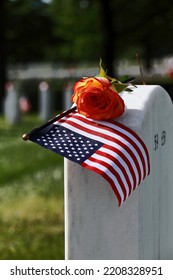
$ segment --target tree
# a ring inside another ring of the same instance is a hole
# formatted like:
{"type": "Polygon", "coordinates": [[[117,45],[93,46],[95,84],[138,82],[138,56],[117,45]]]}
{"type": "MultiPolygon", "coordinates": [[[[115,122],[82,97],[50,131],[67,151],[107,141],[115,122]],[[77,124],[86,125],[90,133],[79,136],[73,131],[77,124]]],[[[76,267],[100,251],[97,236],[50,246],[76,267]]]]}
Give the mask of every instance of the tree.
{"type": "Polygon", "coordinates": [[[146,62],[146,66],[150,68],[151,64],[151,59],[156,58],[162,57],[167,55],[171,55],[173,51],[173,41],[171,35],[173,31],[172,16],[173,18],[173,8],[171,0],[164,1],[160,0],[154,0],[148,1],[144,0],[138,1],[139,0],[132,1],[119,0],[113,1],[114,21],[114,27],[116,24],[116,27],[114,35],[117,39],[117,53],[119,57],[126,56],[126,58],[130,52],[134,57],[136,51],[139,51],[146,62]]]}
{"type": "Polygon", "coordinates": [[[43,61],[59,62],[67,64],[77,64],[81,62],[85,62],[96,63],[102,56],[106,69],[113,73],[113,62],[118,58],[134,56],[137,50],[141,53],[147,65],[150,65],[151,58],[163,56],[172,53],[173,43],[171,36],[173,29],[172,19],[173,15],[173,8],[171,0],[164,1],[159,0],[141,1],[136,0],[132,1],[118,0],[114,1],[108,0],[65,0],[61,1],[53,0],[48,4],[40,0],[8,0],[6,1],[2,0],[0,5],[4,5],[4,12],[0,9],[2,15],[0,21],[5,15],[5,30],[4,34],[6,41],[6,50],[8,63],[23,63],[32,61],[36,62],[43,61]]]}
{"type": "Polygon", "coordinates": [[[102,16],[101,15],[102,23],[102,31],[103,29],[102,43],[103,49],[102,47],[103,59],[105,62],[105,69],[109,70],[107,71],[108,75],[113,76],[115,75],[114,71],[114,65],[116,49],[116,31],[115,33],[116,27],[116,23],[115,21],[113,26],[113,11],[110,0],[101,0],[100,2],[101,6],[102,16]]]}
{"type": "Polygon", "coordinates": [[[82,61],[98,61],[101,53],[100,47],[101,33],[101,29],[99,19],[99,1],[79,0],[66,0],[62,1],[52,1],[52,6],[50,4],[51,16],[53,23],[53,34],[58,40],[58,45],[51,49],[55,59],[59,61],[63,61],[67,63],[79,63],[82,61]]]}
{"type": "Polygon", "coordinates": [[[52,43],[52,36],[50,31],[52,28],[52,24],[49,12],[48,5],[39,0],[24,0],[26,1],[18,0],[13,1],[7,0],[5,7],[6,12],[5,33],[7,45],[8,63],[23,63],[33,61],[37,62],[46,60],[46,54],[48,46],[52,43]]]}

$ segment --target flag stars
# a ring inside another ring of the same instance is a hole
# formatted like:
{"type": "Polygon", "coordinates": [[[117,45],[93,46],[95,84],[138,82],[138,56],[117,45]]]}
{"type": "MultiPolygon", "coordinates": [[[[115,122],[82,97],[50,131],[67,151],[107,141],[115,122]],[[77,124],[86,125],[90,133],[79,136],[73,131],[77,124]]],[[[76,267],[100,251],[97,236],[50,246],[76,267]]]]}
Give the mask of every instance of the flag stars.
{"type": "Polygon", "coordinates": [[[67,158],[68,158],[75,162],[80,163],[81,163],[86,159],[92,155],[94,151],[98,149],[100,146],[100,142],[94,140],[89,138],[86,136],[73,132],[67,128],[64,128],[62,123],[61,125],[55,125],[50,131],[46,132],[47,133],[38,137],[37,135],[37,143],[44,146],[46,148],[51,149],[56,152],[67,158]]]}

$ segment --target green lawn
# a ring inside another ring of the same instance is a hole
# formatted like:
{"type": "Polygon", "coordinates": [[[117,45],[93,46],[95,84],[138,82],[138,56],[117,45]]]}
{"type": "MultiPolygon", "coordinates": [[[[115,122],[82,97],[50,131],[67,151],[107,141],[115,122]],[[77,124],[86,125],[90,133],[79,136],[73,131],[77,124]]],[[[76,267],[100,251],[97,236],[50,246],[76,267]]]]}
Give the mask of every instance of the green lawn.
{"type": "Polygon", "coordinates": [[[21,123],[10,127],[0,116],[0,259],[4,260],[15,259],[64,259],[64,222],[63,189],[63,158],[54,153],[43,148],[29,141],[23,142],[21,135],[29,131],[42,123],[33,115],[24,116],[21,123]]]}

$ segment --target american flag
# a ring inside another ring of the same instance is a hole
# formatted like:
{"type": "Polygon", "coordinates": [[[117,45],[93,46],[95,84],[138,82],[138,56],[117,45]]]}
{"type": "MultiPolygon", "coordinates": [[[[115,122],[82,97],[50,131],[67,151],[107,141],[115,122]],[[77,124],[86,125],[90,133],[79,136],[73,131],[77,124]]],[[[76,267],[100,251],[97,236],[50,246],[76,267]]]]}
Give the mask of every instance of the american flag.
{"type": "Polygon", "coordinates": [[[90,119],[74,111],[70,113],[30,136],[30,140],[65,157],[74,162],[103,176],[110,184],[118,200],[119,207],[150,172],[149,154],[145,144],[137,134],[125,126],[113,120],[105,121],[101,121],[90,119]]]}

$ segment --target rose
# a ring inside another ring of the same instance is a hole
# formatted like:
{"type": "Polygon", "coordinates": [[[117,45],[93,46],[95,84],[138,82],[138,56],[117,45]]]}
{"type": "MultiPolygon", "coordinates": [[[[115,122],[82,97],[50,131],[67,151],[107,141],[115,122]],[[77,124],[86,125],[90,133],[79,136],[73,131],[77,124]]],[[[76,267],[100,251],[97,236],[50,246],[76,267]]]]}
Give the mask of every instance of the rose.
{"type": "Polygon", "coordinates": [[[99,120],[109,119],[118,117],[123,114],[125,105],[123,100],[119,94],[116,91],[113,85],[107,78],[98,77],[96,78],[90,77],[88,78],[83,78],[74,84],[74,92],[72,96],[72,102],[76,103],[77,108],[79,113],[84,115],[87,117],[99,120]]]}

